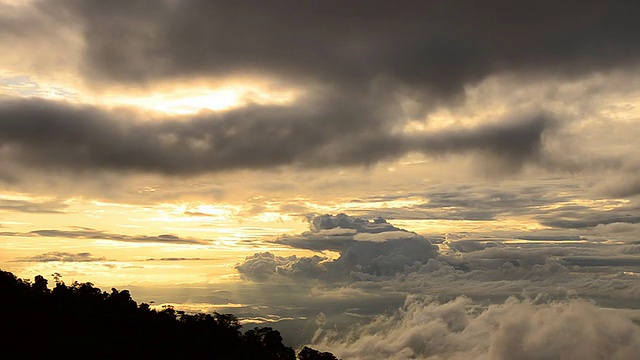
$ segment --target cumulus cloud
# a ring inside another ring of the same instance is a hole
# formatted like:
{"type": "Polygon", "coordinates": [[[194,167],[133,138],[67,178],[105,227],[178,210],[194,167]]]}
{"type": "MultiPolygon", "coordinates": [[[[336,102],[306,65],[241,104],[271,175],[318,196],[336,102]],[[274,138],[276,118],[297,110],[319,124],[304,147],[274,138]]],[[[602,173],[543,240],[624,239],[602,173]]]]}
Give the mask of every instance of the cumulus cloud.
{"type": "Polygon", "coordinates": [[[446,303],[431,302],[410,297],[403,308],[391,315],[381,315],[372,322],[355,327],[347,334],[339,334],[328,331],[318,334],[315,346],[330,350],[340,357],[351,359],[499,359],[634,359],[640,348],[640,328],[627,317],[599,308],[590,303],[578,300],[537,304],[531,300],[517,300],[513,298],[501,304],[494,304],[484,308],[475,306],[468,298],[462,297],[446,303]]]}
{"type": "Polygon", "coordinates": [[[294,278],[299,277],[303,278],[312,277],[317,277],[328,270],[320,263],[328,259],[319,256],[307,257],[298,257],[294,255],[287,257],[277,256],[268,252],[254,254],[246,258],[243,262],[235,266],[236,270],[242,274],[245,278],[256,281],[274,280],[277,275],[294,278]]]}
{"type": "Polygon", "coordinates": [[[328,250],[340,252],[340,256],[336,260],[318,256],[310,257],[281,257],[268,253],[259,253],[249,257],[235,267],[246,278],[263,280],[275,275],[283,275],[289,277],[303,276],[325,280],[339,280],[348,275],[355,273],[361,273],[376,276],[389,276],[417,268],[438,255],[438,248],[430,243],[427,239],[417,234],[397,228],[380,218],[371,221],[342,214],[317,216],[311,220],[311,230],[298,236],[282,236],[275,242],[294,247],[319,251],[328,250]]]}
{"type": "Polygon", "coordinates": [[[457,252],[466,253],[476,251],[483,250],[487,248],[505,246],[501,243],[497,242],[475,241],[463,241],[447,242],[446,245],[451,249],[457,252]]]}
{"type": "Polygon", "coordinates": [[[547,299],[564,300],[568,298],[578,297],[589,300],[606,307],[633,307],[635,297],[640,295],[640,286],[637,275],[640,271],[640,264],[632,247],[612,244],[550,244],[536,242],[528,244],[512,244],[506,243],[501,247],[486,248],[481,250],[443,254],[436,258],[430,260],[418,270],[397,276],[394,281],[378,285],[410,293],[418,293],[426,292],[441,300],[447,300],[463,294],[478,302],[490,301],[490,302],[503,301],[510,296],[518,296],[524,294],[531,297],[542,296],[547,299]]]}
{"type": "Polygon", "coordinates": [[[533,238],[516,242],[498,241],[490,237],[484,240],[463,240],[450,237],[440,245],[441,252],[424,237],[398,228],[379,218],[372,221],[340,214],[318,216],[311,220],[311,230],[302,234],[282,236],[274,241],[278,243],[302,249],[337,252],[339,256],[289,257],[282,257],[268,253],[257,253],[236,266],[237,271],[247,279],[261,282],[278,281],[283,279],[318,280],[326,286],[360,288],[375,291],[392,289],[400,293],[416,293],[427,292],[443,299],[466,295],[478,301],[502,301],[508,297],[525,293],[534,296],[542,294],[550,299],[565,299],[569,296],[578,296],[612,306],[627,307],[640,292],[640,287],[634,274],[640,273],[640,263],[634,256],[637,252],[633,245],[624,247],[599,241],[591,242],[568,235],[563,236],[524,234],[513,238],[533,238]]]}

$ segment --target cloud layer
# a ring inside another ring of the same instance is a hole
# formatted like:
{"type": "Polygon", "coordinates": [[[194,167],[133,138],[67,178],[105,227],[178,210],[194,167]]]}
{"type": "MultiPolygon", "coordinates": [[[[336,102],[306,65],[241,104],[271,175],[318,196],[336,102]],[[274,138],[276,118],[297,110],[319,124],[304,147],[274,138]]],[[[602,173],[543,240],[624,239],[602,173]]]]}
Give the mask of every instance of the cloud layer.
{"type": "Polygon", "coordinates": [[[143,235],[130,235],[114,233],[105,231],[87,228],[78,228],[69,230],[47,229],[35,230],[27,232],[0,232],[0,236],[25,237],[50,237],[72,239],[103,240],[107,240],[129,242],[142,242],[173,244],[210,244],[206,240],[191,238],[182,238],[173,234],[163,234],[155,236],[143,235]]]}
{"type": "Polygon", "coordinates": [[[319,255],[307,257],[292,256],[284,257],[269,253],[255,253],[236,266],[248,286],[284,286],[295,290],[297,300],[284,300],[279,296],[266,296],[260,303],[275,304],[285,301],[311,320],[322,308],[323,325],[311,342],[310,336],[297,340],[330,349],[347,359],[405,358],[463,359],[554,358],[609,357],[627,359],[640,344],[640,332],[630,316],[602,308],[633,309],[640,292],[640,263],[635,243],[624,245],[587,241],[582,237],[542,235],[532,232],[525,235],[482,237],[448,236],[436,246],[423,237],[392,225],[381,218],[370,220],[340,214],[318,216],[310,220],[310,231],[297,235],[280,236],[275,242],[297,248],[319,251],[319,255]],[[385,293],[386,315],[380,315],[382,305],[374,301],[369,306],[363,299],[374,298],[385,293]],[[398,299],[406,297],[408,302],[400,312],[389,315],[398,299]],[[598,344],[586,352],[573,342],[580,339],[598,344]],[[570,340],[553,342],[561,333],[575,333],[570,340]],[[322,251],[338,251],[339,257],[323,256],[322,251]],[[537,347],[549,342],[542,356],[537,347]]]}
{"type": "Polygon", "coordinates": [[[634,359],[640,348],[640,328],[624,315],[601,309],[587,302],[577,300],[544,304],[536,304],[530,300],[522,301],[511,299],[502,304],[496,304],[483,308],[474,307],[468,298],[461,297],[443,304],[410,298],[402,309],[394,314],[380,316],[367,325],[355,327],[348,335],[333,336],[330,330],[318,335],[318,345],[331,350],[339,357],[356,360],[373,359],[496,359],[594,359],[634,359]]]}

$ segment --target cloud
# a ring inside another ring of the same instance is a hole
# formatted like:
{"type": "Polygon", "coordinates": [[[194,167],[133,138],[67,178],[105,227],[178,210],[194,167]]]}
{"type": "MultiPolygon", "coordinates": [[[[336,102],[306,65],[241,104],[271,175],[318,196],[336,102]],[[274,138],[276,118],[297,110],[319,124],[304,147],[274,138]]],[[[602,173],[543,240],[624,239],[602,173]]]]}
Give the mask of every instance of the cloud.
{"type": "Polygon", "coordinates": [[[430,243],[427,239],[417,234],[397,228],[380,218],[371,221],[342,214],[316,216],[311,221],[311,231],[303,233],[298,236],[282,236],[274,242],[293,247],[318,251],[329,250],[339,252],[340,256],[336,260],[318,256],[308,257],[299,257],[295,256],[285,257],[276,256],[270,253],[258,253],[245,259],[242,263],[236,265],[236,270],[249,279],[265,280],[275,275],[290,277],[306,277],[328,281],[342,280],[346,276],[356,273],[378,276],[389,276],[418,267],[438,255],[438,248],[430,243]]]}
{"type": "Polygon", "coordinates": [[[215,78],[232,74],[255,74],[305,81],[337,84],[341,89],[361,90],[380,82],[418,89],[426,89],[443,97],[462,91],[465,84],[473,83],[492,73],[509,71],[550,72],[559,75],[580,75],[592,71],[602,71],[636,62],[640,49],[636,41],[640,28],[632,15],[638,11],[637,4],[620,1],[603,3],[570,1],[560,4],[546,1],[516,6],[492,0],[479,9],[470,1],[447,4],[415,2],[399,6],[384,3],[346,4],[336,1],[325,1],[320,4],[278,2],[274,4],[238,4],[221,1],[162,1],[151,4],[141,3],[62,0],[39,5],[44,13],[60,8],[73,15],[81,28],[85,46],[82,55],[85,76],[106,81],[126,83],[143,83],[166,78],[207,75],[215,78]]]}
{"type": "Polygon", "coordinates": [[[488,248],[504,246],[503,244],[498,242],[476,241],[471,240],[471,241],[464,240],[464,241],[447,242],[446,245],[451,249],[458,252],[465,253],[482,250],[488,248]]]}
{"type": "Polygon", "coordinates": [[[35,2],[10,3],[4,2],[0,4],[0,61],[4,65],[2,70],[19,69],[25,74],[33,75],[64,70],[68,70],[79,60],[81,44],[78,40],[78,23],[69,17],[70,13],[62,8],[48,7],[39,1],[35,2]]]}
{"type": "Polygon", "coordinates": [[[43,254],[27,257],[22,257],[17,259],[16,261],[25,262],[85,262],[104,261],[107,259],[103,257],[94,257],[91,253],[87,252],[78,253],[60,252],[48,252],[43,254]]]}
{"type": "Polygon", "coordinates": [[[298,257],[294,255],[287,257],[277,256],[268,252],[254,254],[246,258],[242,263],[236,265],[235,269],[242,274],[245,278],[256,281],[260,281],[273,280],[278,275],[287,277],[296,278],[318,277],[328,270],[319,263],[328,259],[319,256],[307,257],[298,257]]]}
{"type": "Polygon", "coordinates": [[[575,241],[584,240],[583,236],[575,235],[558,235],[549,234],[545,235],[521,235],[516,238],[529,241],[575,241]]]}
{"type": "Polygon", "coordinates": [[[376,113],[379,107],[353,104],[339,99],[331,99],[291,106],[251,106],[222,113],[206,113],[182,119],[154,119],[143,122],[141,114],[103,110],[88,106],[75,106],[64,103],[34,99],[20,100],[0,101],[0,137],[4,144],[1,150],[5,161],[34,169],[66,169],[78,172],[98,170],[155,172],[165,174],[194,174],[236,169],[256,169],[292,165],[304,167],[321,167],[341,165],[366,165],[416,152],[428,155],[440,155],[462,153],[480,153],[510,168],[521,166],[526,161],[533,160],[542,144],[542,134],[551,124],[549,118],[541,115],[521,120],[508,119],[497,125],[486,125],[464,131],[436,131],[420,135],[414,134],[406,135],[393,133],[385,122],[392,123],[396,120],[376,113]]]}
{"type": "Polygon", "coordinates": [[[539,208],[570,201],[576,198],[574,183],[570,186],[549,182],[524,182],[514,183],[509,186],[496,186],[485,182],[479,183],[469,180],[461,184],[453,182],[411,192],[405,192],[401,195],[393,194],[381,199],[374,197],[366,197],[366,201],[383,203],[377,208],[369,211],[363,210],[358,211],[359,215],[371,217],[382,216],[390,220],[399,219],[458,220],[481,221],[495,221],[501,218],[516,216],[532,216],[540,214],[539,208]],[[399,208],[390,208],[382,206],[385,202],[402,199],[412,199],[415,203],[399,208]]]}
{"type": "MultiPolygon", "coordinates": [[[[579,240],[573,237],[574,231],[551,229],[519,232],[506,236],[500,231],[489,230],[481,235],[469,234],[468,239],[451,236],[440,245],[438,251],[421,236],[401,229],[397,224],[373,217],[369,220],[343,214],[333,215],[320,215],[310,219],[310,230],[297,235],[280,236],[273,241],[280,245],[326,252],[315,256],[281,256],[277,253],[256,253],[237,264],[236,269],[243,280],[228,301],[255,305],[242,311],[243,318],[253,318],[273,314],[283,317],[303,316],[308,319],[279,323],[277,328],[300,344],[308,344],[312,337],[313,319],[322,311],[327,322],[313,345],[326,345],[326,349],[340,349],[342,358],[387,358],[362,349],[377,346],[381,354],[397,354],[398,358],[427,358],[430,353],[435,359],[508,358],[497,343],[491,346],[500,326],[506,326],[519,310],[531,317],[557,315],[581,302],[590,302],[592,308],[634,308],[640,293],[638,251],[633,243],[619,244],[591,239],[590,232],[582,232],[579,240]],[[415,301],[425,306],[434,303],[444,304],[461,296],[465,298],[456,316],[436,318],[447,308],[425,310],[424,323],[431,321],[445,327],[433,333],[418,327],[404,340],[405,333],[389,335],[385,328],[365,325],[372,319],[388,319],[389,309],[397,309],[406,296],[428,296],[430,301],[415,301]],[[477,335],[470,333],[474,327],[488,332],[478,335],[478,341],[468,346],[461,344],[477,335]],[[501,307],[509,309],[492,325],[484,321],[489,314],[497,317],[501,307]],[[370,332],[347,331],[354,324],[367,328],[370,332]],[[373,340],[367,345],[356,339],[372,336],[373,340]],[[513,296],[530,300],[520,301],[506,300],[513,296]],[[467,319],[454,325],[445,325],[456,322],[458,318],[467,319]],[[466,331],[466,324],[476,324],[466,331]]],[[[523,338],[536,339],[535,327],[522,320],[529,332],[522,333],[523,338]]],[[[205,302],[207,285],[203,285],[197,302],[205,302]]],[[[526,359],[529,347],[523,350],[526,359]]]]}
{"type": "MultiPolygon", "coordinates": [[[[606,257],[592,256],[568,256],[563,258],[563,261],[569,266],[594,267],[606,266],[613,267],[617,266],[630,268],[635,267],[640,267],[640,257],[614,257],[610,256],[606,257]]],[[[627,253],[633,253],[633,247],[626,247],[627,253]]]]}
{"type": "Polygon", "coordinates": [[[623,178],[617,178],[614,180],[610,180],[599,186],[599,190],[604,193],[610,196],[615,197],[631,197],[640,194],[640,176],[637,175],[637,171],[628,171],[634,174],[623,178]]]}
{"type": "Polygon", "coordinates": [[[524,294],[530,297],[542,296],[548,299],[563,300],[578,297],[592,301],[603,307],[633,307],[634,299],[640,292],[637,276],[640,268],[633,248],[614,244],[582,243],[577,244],[541,243],[536,241],[532,243],[505,244],[501,247],[495,247],[463,253],[446,253],[430,260],[419,269],[396,277],[394,283],[378,284],[382,287],[392,288],[409,293],[427,293],[442,301],[448,300],[461,295],[468,296],[478,303],[502,301],[510,296],[519,296],[524,294]]]}
{"type": "Polygon", "coordinates": [[[0,232],[1,236],[36,237],[51,237],[79,239],[106,240],[130,242],[172,243],[175,244],[209,244],[204,240],[192,238],[184,238],[171,234],[164,234],[155,236],[137,235],[128,235],[112,233],[104,231],[87,228],[80,228],[75,230],[67,230],[49,229],[35,230],[28,232],[0,232]]]}
{"type": "Polygon", "coordinates": [[[640,254],[640,243],[635,243],[630,245],[622,247],[620,250],[621,253],[626,254],[640,254]]]}
{"type": "Polygon", "coordinates": [[[343,213],[334,216],[328,214],[316,216],[311,220],[311,228],[312,232],[320,232],[324,230],[329,230],[336,229],[338,234],[342,232],[350,233],[379,233],[393,231],[398,231],[401,230],[392,225],[382,218],[377,218],[372,221],[367,221],[369,220],[349,216],[343,213]],[[349,229],[356,231],[352,232],[348,230],[340,230],[343,229],[349,229]]]}
{"type": "Polygon", "coordinates": [[[640,329],[628,317],[599,308],[588,302],[576,300],[538,304],[534,301],[510,299],[502,304],[494,304],[484,308],[477,308],[468,298],[462,297],[446,303],[432,302],[409,297],[404,307],[393,315],[381,315],[372,322],[354,327],[348,334],[325,332],[318,335],[316,347],[330,350],[339,357],[357,360],[372,359],[497,359],[550,359],[554,358],[579,359],[633,359],[640,348],[640,329]]]}
{"type": "Polygon", "coordinates": [[[572,235],[541,232],[522,233],[501,239],[501,235],[488,236],[480,240],[462,240],[450,237],[440,245],[440,251],[424,237],[398,228],[379,218],[373,222],[342,214],[318,216],[311,220],[311,230],[298,235],[282,236],[273,241],[280,244],[321,252],[327,250],[326,256],[304,257],[282,257],[268,253],[257,253],[237,265],[236,270],[247,279],[260,282],[278,283],[286,279],[301,281],[316,280],[328,287],[346,287],[371,291],[396,291],[401,294],[426,292],[445,300],[465,294],[477,301],[502,301],[508,297],[525,293],[535,297],[540,294],[558,300],[573,296],[578,296],[616,307],[628,306],[640,292],[635,274],[640,272],[635,249],[631,246],[624,247],[583,237],[577,238],[572,235]]]}
{"type": "Polygon", "coordinates": [[[539,215],[540,223],[547,226],[566,229],[577,229],[596,228],[600,231],[607,229],[612,230],[616,228],[622,228],[626,225],[632,225],[640,223],[640,215],[637,208],[626,206],[608,210],[596,210],[578,207],[576,208],[560,208],[554,211],[552,215],[539,215]]]}
{"type": "MultiPolygon", "coordinates": [[[[263,81],[300,90],[301,95],[292,103],[276,107],[247,102],[246,106],[222,113],[142,122],[138,116],[87,107],[78,108],[55,102],[45,106],[34,100],[0,106],[0,119],[19,117],[32,129],[47,126],[33,119],[49,114],[56,129],[49,138],[39,138],[27,132],[17,133],[10,122],[0,130],[0,140],[11,139],[2,149],[2,166],[15,170],[0,175],[6,182],[18,177],[19,168],[82,171],[153,172],[166,175],[191,175],[242,169],[271,169],[283,166],[315,167],[369,165],[417,153],[437,158],[450,154],[480,156],[472,162],[489,175],[518,172],[533,163],[551,171],[619,170],[629,161],[605,144],[633,138],[632,122],[604,138],[591,135],[596,127],[609,128],[611,118],[598,108],[622,105],[608,101],[607,96],[623,88],[633,92],[628,80],[635,72],[640,50],[635,40],[640,28],[628,14],[635,13],[637,5],[629,3],[568,2],[560,6],[549,1],[516,7],[492,0],[479,9],[471,2],[448,4],[410,3],[400,7],[382,4],[345,5],[332,0],[321,4],[230,4],[218,1],[161,1],[152,5],[90,1],[58,0],[11,7],[0,18],[0,34],[12,39],[7,47],[19,43],[34,50],[42,39],[54,36],[57,49],[69,50],[71,73],[99,91],[137,88],[143,91],[174,86],[173,81],[204,84],[263,81]],[[413,121],[436,131],[410,131],[413,121]],[[475,126],[439,127],[441,117],[445,122],[475,126]],[[589,125],[580,130],[567,125],[571,120],[589,125]],[[593,118],[607,119],[596,125],[593,118]],[[605,151],[590,151],[600,145],[605,151]]],[[[458,215],[490,220],[493,213],[487,209],[458,215]]],[[[632,180],[615,194],[633,196],[637,181],[632,180]]],[[[17,58],[36,61],[41,55],[31,53],[17,58]]]]}
{"type": "Polygon", "coordinates": [[[163,258],[149,258],[145,260],[148,261],[206,261],[213,260],[210,258],[195,258],[175,257],[165,257],[163,258]]]}
{"type": "Polygon", "coordinates": [[[5,210],[18,212],[33,213],[63,213],[63,211],[68,205],[60,201],[53,201],[37,202],[24,200],[4,199],[0,199],[0,209],[5,210]]]}

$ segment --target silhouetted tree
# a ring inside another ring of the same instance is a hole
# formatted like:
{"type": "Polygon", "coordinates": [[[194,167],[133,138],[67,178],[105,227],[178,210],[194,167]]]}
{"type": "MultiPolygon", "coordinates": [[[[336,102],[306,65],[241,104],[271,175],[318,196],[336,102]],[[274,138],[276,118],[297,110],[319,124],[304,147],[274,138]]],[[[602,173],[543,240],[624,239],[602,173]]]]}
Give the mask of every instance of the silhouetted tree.
{"type": "Polygon", "coordinates": [[[38,275],[34,278],[34,282],[31,286],[32,290],[36,292],[43,293],[48,293],[49,291],[48,286],[47,288],[48,282],[43,276],[39,275],[38,275]]]}
{"type": "Polygon", "coordinates": [[[289,359],[296,360],[295,352],[292,348],[286,347],[282,344],[282,338],[279,332],[269,327],[260,328],[256,327],[255,328],[244,333],[244,341],[246,349],[248,349],[250,354],[255,354],[262,359],[289,359]]]}
{"type": "MultiPolygon", "coordinates": [[[[129,291],[112,288],[110,293],[104,292],[89,282],[66,285],[58,273],[53,274],[55,285],[51,291],[47,286],[48,281],[38,274],[32,282],[20,279],[9,272],[0,270],[0,307],[3,311],[0,321],[0,326],[5,331],[0,337],[0,359],[43,359],[48,358],[83,359],[162,358],[183,359],[268,360],[296,360],[295,350],[284,345],[280,332],[268,327],[255,328],[243,334],[238,320],[233,314],[188,314],[182,311],[177,311],[171,306],[165,306],[159,311],[144,303],[139,305],[133,300],[129,291]]],[[[330,353],[321,353],[303,349],[302,356],[323,355],[330,353]]],[[[319,359],[336,359],[332,356],[319,359]]]]}
{"type": "Polygon", "coordinates": [[[298,354],[298,359],[301,360],[338,360],[332,353],[328,352],[321,352],[317,350],[305,346],[298,354]]]}

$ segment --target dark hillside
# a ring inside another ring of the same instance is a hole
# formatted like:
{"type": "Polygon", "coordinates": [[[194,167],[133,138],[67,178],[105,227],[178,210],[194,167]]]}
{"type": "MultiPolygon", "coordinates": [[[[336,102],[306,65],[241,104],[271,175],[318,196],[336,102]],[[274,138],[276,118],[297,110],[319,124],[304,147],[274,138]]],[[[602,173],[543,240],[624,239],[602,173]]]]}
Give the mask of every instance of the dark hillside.
{"type": "MultiPolygon", "coordinates": [[[[58,279],[53,289],[49,289],[47,280],[38,275],[33,281],[19,279],[11,273],[0,270],[0,307],[3,311],[0,322],[3,331],[0,337],[0,359],[43,359],[47,358],[78,359],[239,359],[296,359],[295,350],[282,344],[281,333],[268,327],[250,329],[243,333],[237,318],[231,314],[188,314],[170,307],[157,311],[144,303],[138,305],[127,290],[104,292],[90,283],[75,283],[68,285],[58,279]]],[[[306,347],[299,352],[299,359],[336,359],[332,354],[319,352],[306,347]]]]}

